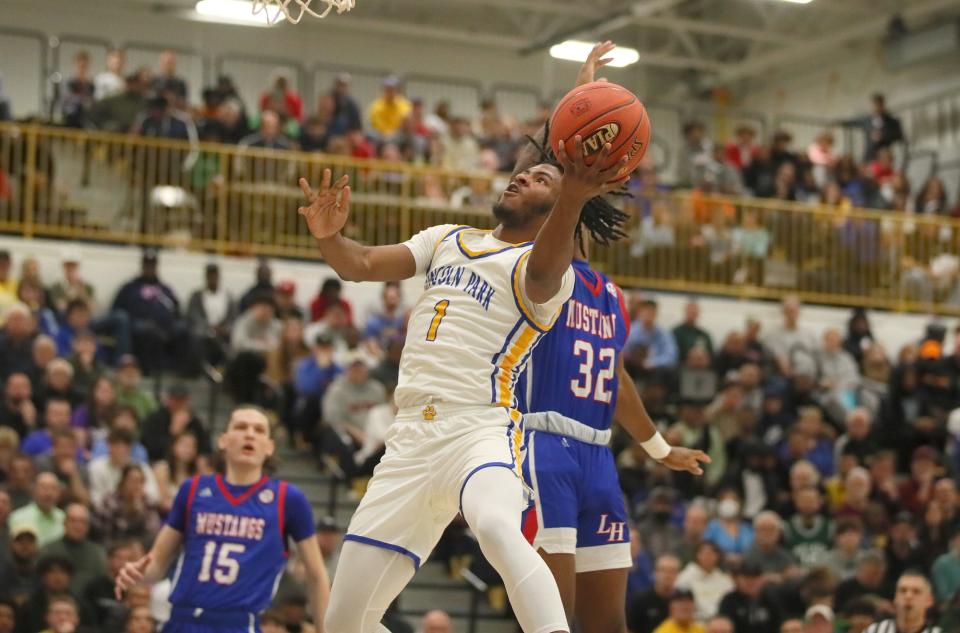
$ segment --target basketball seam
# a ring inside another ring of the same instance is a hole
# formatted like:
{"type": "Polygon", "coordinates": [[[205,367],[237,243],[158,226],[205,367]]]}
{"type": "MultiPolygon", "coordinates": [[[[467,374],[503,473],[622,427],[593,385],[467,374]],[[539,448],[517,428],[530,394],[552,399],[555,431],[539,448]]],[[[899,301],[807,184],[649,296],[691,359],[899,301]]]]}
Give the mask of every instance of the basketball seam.
{"type": "MultiPolygon", "coordinates": [[[[581,90],[564,98],[561,102],[559,102],[555,110],[558,111],[562,109],[568,102],[585,94],[592,91],[614,87],[610,84],[595,86],[581,90]]],[[[637,98],[626,90],[621,88],[620,91],[626,93],[626,95],[635,98],[637,98]]]]}

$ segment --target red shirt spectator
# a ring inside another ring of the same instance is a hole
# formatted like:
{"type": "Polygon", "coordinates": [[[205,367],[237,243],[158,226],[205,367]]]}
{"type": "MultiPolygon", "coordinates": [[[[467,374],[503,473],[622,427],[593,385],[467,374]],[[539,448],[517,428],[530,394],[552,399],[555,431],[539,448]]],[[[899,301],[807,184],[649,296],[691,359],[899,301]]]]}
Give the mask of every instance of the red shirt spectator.
{"type": "Polygon", "coordinates": [[[366,159],[371,158],[375,158],[377,154],[376,148],[366,137],[361,130],[349,130],[347,137],[351,147],[351,156],[355,158],[366,159]]]}
{"type": "Polygon", "coordinates": [[[353,321],[352,308],[350,303],[341,297],[342,285],[338,279],[334,278],[329,278],[324,281],[318,294],[313,300],[310,305],[311,321],[315,322],[323,319],[332,305],[339,305],[343,310],[345,314],[349,325],[353,326],[353,321]]]}
{"type": "Polygon", "coordinates": [[[274,110],[285,119],[288,117],[293,118],[299,122],[303,122],[303,108],[302,99],[296,91],[289,87],[287,78],[279,74],[275,79],[272,89],[264,92],[259,101],[260,110],[274,110]]]}
{"type": "Polygon", "coordinates": [[[895,173],[892,154],[888,148],[883,148],[878,150],[876,158],[869,164],[869,168],[871,176],[878,184],[882,184],[890,180],[894,177],[895,173]]]}
{"type": "Polygon", "coordinates": [[[745,126],[740,126],[736,131],[736,139],[726,144],[724,151],[724,157],[726,162],[734,166],[738,171],[742,171],[751,164],[758,153],[759,148],[755,143],[755,132],[752,128],[745,126]]]}

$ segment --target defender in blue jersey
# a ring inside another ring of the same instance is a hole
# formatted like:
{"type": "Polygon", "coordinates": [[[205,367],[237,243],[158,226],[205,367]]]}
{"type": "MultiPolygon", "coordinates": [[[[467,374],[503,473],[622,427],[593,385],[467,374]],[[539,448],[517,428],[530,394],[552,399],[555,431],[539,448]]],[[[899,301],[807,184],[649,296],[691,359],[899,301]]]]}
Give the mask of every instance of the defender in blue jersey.
{"type": "Polygon", "coordinates": [[[234,410],[219,443],[226,466],[224,474],[195,476],[181,486],[167,520],[148,555],[125,566],[117,577],[117,595],[141,581],[157,581],[168,572],[177,550],[181,550],[173,574],[171,619],[163,628],[163,633],[259,632],[258,615],[269,606],[286,565],[289,541],[295,542],[306,567],[315,621],[322,623],[330,586],[316,539],[311,507],[301,490],[286,482],[264,475],[264,463],[274,450],[268,417],[257,408],[243,406],[234,410]]]}
{"type": "MultiPolygon", "coordinates": [[[[572,264],[576,274],[574,291],[549,334],[534,349],[516,391],[525,426],[528,431],[524,477],[534,492],[534,508],[525,516],[524,532],[550,567],[559,588],[568,619],[576,619],[583,631],[626,632],[624,608],[628,571],[632,565],[627,515],[612,453],[608,447],[612,422],[616,419],[655,460],[669,468],[702,475],[700,464],[710,458],[700,451],[670,446],[660,436],[645,410],[631,378],[624,369],[621,353],[630,329],[621,289],[588,265],[582,237],[578,234],[580,248],[572,264]]],[[[588,227],[593,239],[603,245],[624,236],[621,227],[627,216],[619,212],[607,214],[604,222],[588,227]]],[[[603,56],[615,48],[611,41],[595,45],[579,73],[577,85],[593,81],[595,70],[611,61],[603,56]]],[[[525,170],[527,163],[550,160],[543,148],[531,143],[514,170],[525,170]]],[[[550,137],[545,128],[538,138],[550,137]]]]}

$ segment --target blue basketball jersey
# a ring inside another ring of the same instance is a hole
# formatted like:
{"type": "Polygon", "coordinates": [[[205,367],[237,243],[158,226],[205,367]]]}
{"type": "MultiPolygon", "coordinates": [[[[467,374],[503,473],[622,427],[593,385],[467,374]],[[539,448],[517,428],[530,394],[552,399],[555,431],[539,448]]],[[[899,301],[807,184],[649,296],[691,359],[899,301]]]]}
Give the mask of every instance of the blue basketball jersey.
{"type": "MultiPolygon", "coordinates": [[[[292,494],[305,501],[301,492],[286,482],[264,477],[254,485],[243,487],[231,486],[219,475],[194,476],[182,485],[167,523],[184,534],[183,549],[175,570],[170,601],[175,607],[187,607],[214,611],[227,610],[257,614],[269,606],[287,562],[287,538],[291,535],[298,543],[304,536],[291,531],[284,508],[291,507],[286,498],[292,494]]],[[[312,524],[312,517],[307,516],[306,523],[312,524]]],[[[297,522],[302,525],[305,519],[298,517],[297,522]]],[[[307,531],[298,527],[297,532],[307,531]]]]}
{"type": "Polygon", "coordinates": [[[553,328],[535,348],[517,387],[518,407],[523,412],[555,411],[591,427],[601,430],[609,429],[612,424],[618,386],[617,369],[620,355],[629,333],[629,324],[621,290],[604,275],[591,269],[589,263],[577,260],[573,264],[576,280],[572,296],[563,309],[553,328]]]}

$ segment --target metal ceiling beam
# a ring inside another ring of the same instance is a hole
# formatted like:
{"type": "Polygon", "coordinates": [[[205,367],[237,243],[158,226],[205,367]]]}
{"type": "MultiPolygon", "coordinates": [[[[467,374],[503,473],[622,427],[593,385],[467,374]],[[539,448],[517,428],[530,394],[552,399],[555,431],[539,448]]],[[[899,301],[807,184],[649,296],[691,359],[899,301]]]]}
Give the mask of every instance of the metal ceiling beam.
{"type": "Polygon", "coordinates": [[[776,67],[794,62],[814,54],[823,52],[852,41],[882,34],[884,33],[892,16],[898,14],[907,20],[920,18],[944,9],[957,8],[958,4],[957,0],[912,0],[898,11],[892,11],[816,37],[809,38],[805,41],[770,52],[766,52],[753,59],[742,62],[721,73],[718,79],[722,81],[733,81],[755,75],[776,67]]]}
{"type": "Polygon", "coordinates": [[[576,27],[552,37],[536,41],[523,49],[520,54],[528,54],[542,50],[559,41],[571,39],[583,39],[594,40],[625,27],[635,24],[638,19],[646,18],[660,12],[668,10],[679,4],[685,0],[647,0],[635,2],[621,10],[587,23],[576,27]]]}
{"type": "Polygon", "coordinates": [[[504,8],[516,11],[521,11],[559,15],[565,15],[582,18],[595,18],[597,14],[596,10],[582,4],[568,4],[546,0],[444,0],[444,6],[463,5],[504,8]]]}
{"type": "Polygon", "coordinates": [[[703,58],[698,58],[660,53],[651,53],[640,51],[638,65],[681,69],[686,70],[692,69],[715,73],[721,73],[734,69],[734,65],[703,58]]]}
{"type": "Polygon", "coordinates": [[[517,50],[528,41],[523,38],[476,32],[467,31],[436,26],[427,26],[404,22],[361,18],[357,16],[350,16],[350,18],[326,23],[317,20],[316,25],[323,27],[335,24],[335,28],[345,30],[353,30],[394,35],[403,35],[457,43],[484,46],[500,49],[517,50]]]}
{"type": "Polygon", "coordinates": [[[755,41],[770,42],[783,44],[802,41],[794,36],[758,29],[669,16],[654,16],[640,20],[639,25],[644,26],[657,27],[673,30],[722,36],[755,41]]]}

